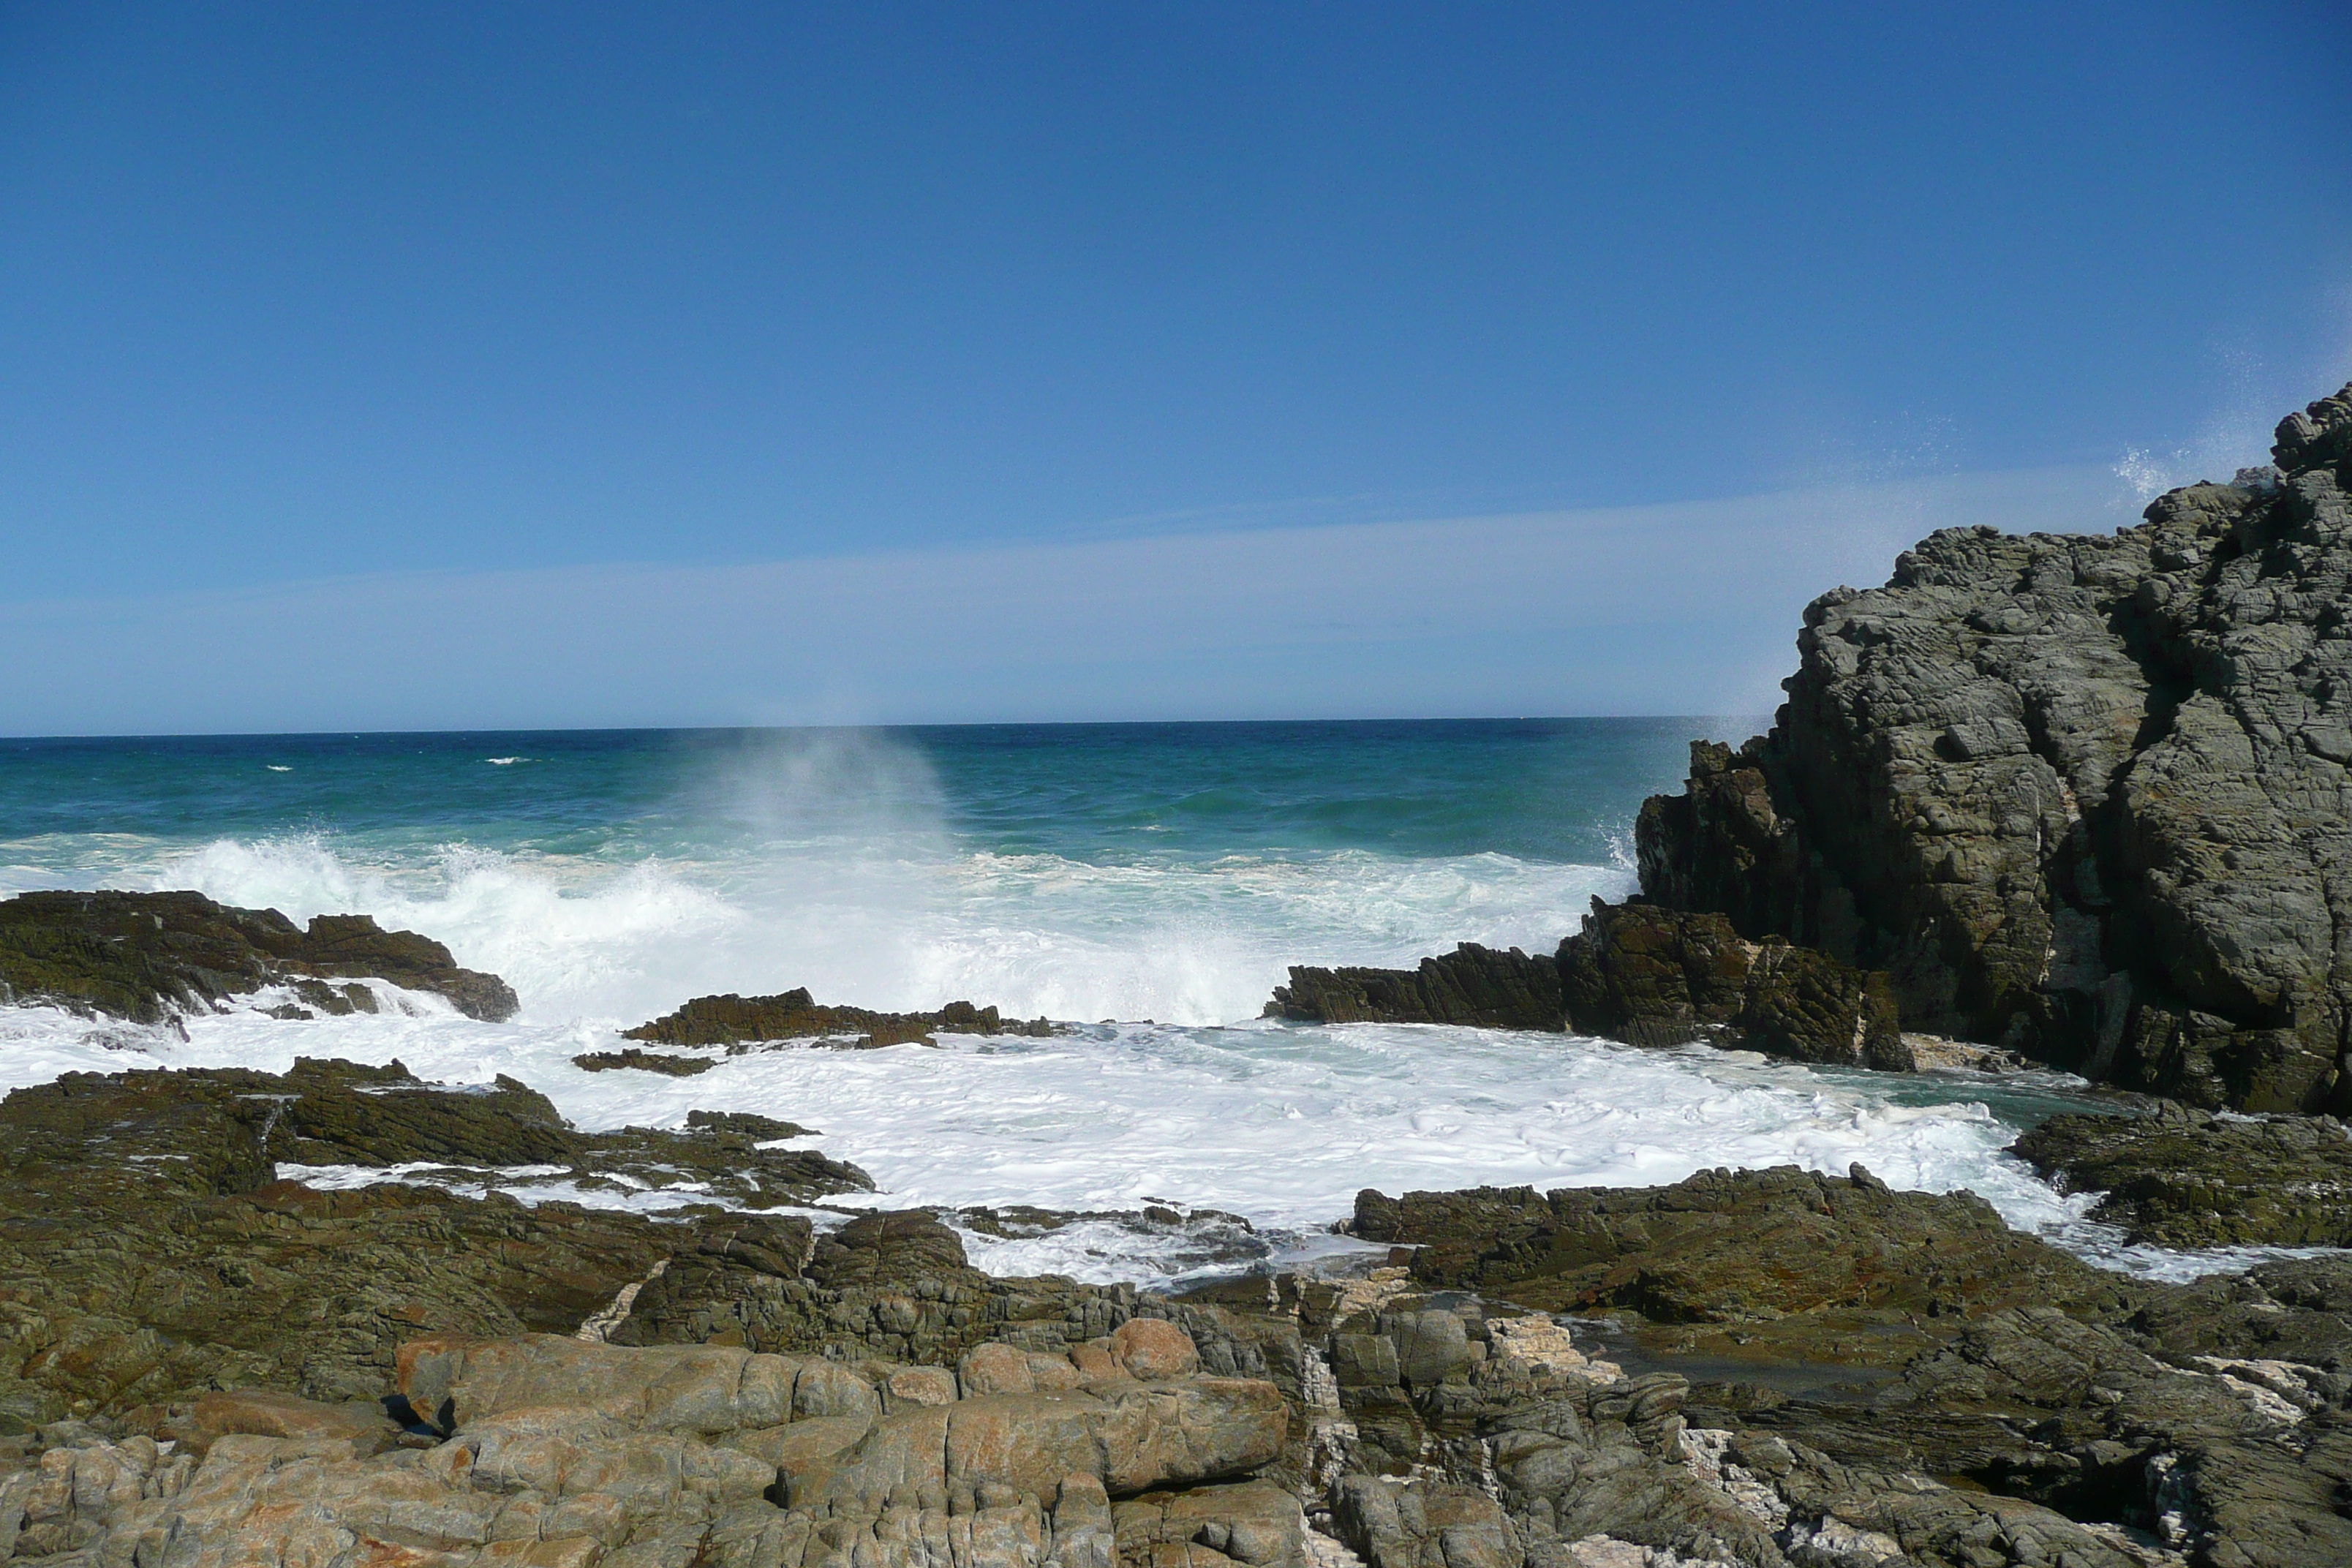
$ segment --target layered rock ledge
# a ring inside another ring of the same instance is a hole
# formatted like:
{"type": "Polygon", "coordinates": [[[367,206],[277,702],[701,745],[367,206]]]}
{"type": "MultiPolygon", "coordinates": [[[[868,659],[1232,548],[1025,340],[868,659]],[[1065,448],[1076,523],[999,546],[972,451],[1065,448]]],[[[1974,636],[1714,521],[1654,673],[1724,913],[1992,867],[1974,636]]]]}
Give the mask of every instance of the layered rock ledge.
{"type": "Polygon", "coordinates": [[[197,1564],[609,1564],[785,1568],[838,1563],[954,1563],[974,1568],[1109,1568],[1118,1561],[1160,1561],[1162,1542],[1193,1567],[1303,1568],[1303,1517],[1286,1489],[1250,1481],[1283,1453],[1287,1412],[1269,1384],[1201,1376],[1191,1340],[1164,1323],[1139,1322],[1062,1361],[1002,1356],[951,1370],[799,1360],[712,1345],[632,1351],[557,1337],[419,1340],[403,1346],[389,1415],[247,1391],[200,1400],[166,1440],[63,1431],[35,1464],[0,1481],[0,1548],[32,1563],[197,1564]]]}

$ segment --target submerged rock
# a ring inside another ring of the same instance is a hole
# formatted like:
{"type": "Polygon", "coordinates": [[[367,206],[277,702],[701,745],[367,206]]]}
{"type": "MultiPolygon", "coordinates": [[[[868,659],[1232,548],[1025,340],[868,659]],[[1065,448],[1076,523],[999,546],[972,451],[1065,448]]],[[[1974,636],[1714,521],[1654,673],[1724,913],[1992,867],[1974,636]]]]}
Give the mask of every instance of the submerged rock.
{"type": "Polygon", "coordinates": [[[499,976],[459,968],[443,944],[410,931],[384,931],[367,915],[320,915],[301,929],[278,911],[233,909],[192,892],[41,891],[0,901],[0,1001],[42,1002],[153,1025],[178,1010],[206,1007],[274,984],[289,983],[310,1005],[332,1013],[375,1010],[374,996],[363,987],[326,985],[324,980],[370,978],[443,996],[468,1016],[495,1022],[510,1016],[520,1005],[513,991],[499,976]]]}
{"type": "Polygon", "coordinates": [[[776,995],[747,998],[731,994],[693,999],[676,1012],[624,1032],[624,1038],[679,1047],[740,1046],[761,1042],[812,1038],[842,1041],[864,1048],[905,1043],[935,1044],[934,1033],[1050,1037],[1054,1026],[1044,1017],[1027,1023],[1003,1020],[994,1006],[976,1007],[965,1001],[951,1002],[934,1013],[885,1014],[857,1007],[816,1005],[804,987],[776,995]]]}
{"type": "Polygon", "coordinates": [[[1777,936],[1890,974],[1906,1027],[2010,1047],[2085,1076],[2211,1108],[2303,1111],[2352,1103],[2340,1057],[2352,1032],[2352,953],[2336,937],[2352,837],[2352,646],[2337,633],[2352,598],[2352,387],[2279,426],[2274,471],[2171,491],[2116,535],[2004,535],[1990,528],[1943,530],[1904,554],[1885,588],[1826,594],[1807,609],[1799,668],[1772,731],[1739,749],[1697,744],[1685,793],[1646,804],[1636,832],[1643,896],[1674,908],[1722,913],[1748,940],[1777,936]]]}
{"type": "Polygon", "coordinates": [[[2165,1103],[2150,1116],[2063,1115],[2023,1134],[2011,1150],[2063,1190],[2103,1193],[2092,1217],[2122,1226],[2131,1239],[2174,1248],[2241,1245],[2352,1247],[2352,1134],[2334,1117],[2223,1118],[2165,1103]]]}

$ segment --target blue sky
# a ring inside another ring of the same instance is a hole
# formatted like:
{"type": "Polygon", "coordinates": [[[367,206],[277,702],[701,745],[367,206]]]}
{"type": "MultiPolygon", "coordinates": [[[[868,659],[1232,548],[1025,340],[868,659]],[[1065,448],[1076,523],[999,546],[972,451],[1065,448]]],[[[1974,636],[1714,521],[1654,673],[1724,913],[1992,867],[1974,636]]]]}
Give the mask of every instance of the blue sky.
{"type": "Polygon", "coordinates": [[[2147,485],[2256,460],[2272,420],[2352,376],[2352,19],[2339,5],[0,5],[0,731],[1724,710],[1785,670],[1802,600],[1838,578],[1874,580],[1923,521],[2114,527],[2147,485]],[[1507,545],[1492,595],[1427,563],[1507,545]],[[665,626],[629,613],[630,583],[663,595],[665,626]]]}

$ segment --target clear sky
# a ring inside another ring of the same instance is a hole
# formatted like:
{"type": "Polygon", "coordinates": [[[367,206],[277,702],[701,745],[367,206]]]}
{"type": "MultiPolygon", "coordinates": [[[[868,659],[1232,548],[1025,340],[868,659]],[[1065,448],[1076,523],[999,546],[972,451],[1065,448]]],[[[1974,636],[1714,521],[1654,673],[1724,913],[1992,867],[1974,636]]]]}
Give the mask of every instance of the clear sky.
{"type": "Polygon", "coordinates": [[[1790,665],[1798,605],[1841,576],[1874,582],[1918,527],[1950,520],[2112,528],[2147,486],[2255,460],[2277,416],[2352,376],[2352,7],[2341,4],[1848,5],[0,4],[0,731],[686,722],[1700,710],[1750,701],[1790,665]]]}

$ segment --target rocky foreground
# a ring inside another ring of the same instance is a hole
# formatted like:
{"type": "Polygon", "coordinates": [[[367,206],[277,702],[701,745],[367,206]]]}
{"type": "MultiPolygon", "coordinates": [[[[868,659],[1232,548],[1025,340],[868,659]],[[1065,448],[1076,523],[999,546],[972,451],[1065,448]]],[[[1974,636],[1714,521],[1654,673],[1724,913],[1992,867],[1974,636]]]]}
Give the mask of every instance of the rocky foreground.
{"type": "Polygon", "coordinates": [[[679,1131],[576,1132],[520,1085],[451,1091],[387,1070],[311,1061],[289,1073],[80,1074],[0,1102],[0,1542],[18,1560],[63,1563],[698,1563],[1334,1568],[1662,1568],[1670,1564],[2321,1564],[2352,1561],[2352,1259],[2300,1259],[2188,1288],[2110,1274],[2008,1228],[1977,1198],[1893,1193],[1865,1173],[1719,1172],[1662,1189],[1362,1195],[1350,1228],[1390,1258],[1364,1278],[1255,1277],[1183,1297],[981,1273],[934,1214],[808,1211],[866,1185],[855,1169],[777,1144],[801,1129],[708,1112],[679,1131]],[[710,1198],[660,1222],[552,1194],[667,1178],[710,1198]],[[354,1172],[400,1179],[330,1192],[285,1177],[354,1172]],[[531,1205],[482,1189],[501,1180],[551,1184],[531,1205]]]}

